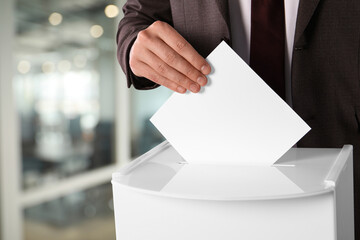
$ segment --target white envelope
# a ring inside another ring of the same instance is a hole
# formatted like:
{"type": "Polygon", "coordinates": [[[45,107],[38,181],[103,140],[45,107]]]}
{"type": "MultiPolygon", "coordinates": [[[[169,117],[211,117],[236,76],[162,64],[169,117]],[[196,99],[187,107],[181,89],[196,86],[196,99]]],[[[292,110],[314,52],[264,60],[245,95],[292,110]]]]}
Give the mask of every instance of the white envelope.
{"type": "Polygon", "coordinates": [[[182,94],[174,93],[153,116],[150,120],[186,161],[190,163],[227,164],[247,165],[270,166],[276,161],[310,130],[310,128],[255,72],[223,41],[207,58],[212,68],[212,72],[208,77],[209,83],[197,94],[190,93],[182,94]]]}

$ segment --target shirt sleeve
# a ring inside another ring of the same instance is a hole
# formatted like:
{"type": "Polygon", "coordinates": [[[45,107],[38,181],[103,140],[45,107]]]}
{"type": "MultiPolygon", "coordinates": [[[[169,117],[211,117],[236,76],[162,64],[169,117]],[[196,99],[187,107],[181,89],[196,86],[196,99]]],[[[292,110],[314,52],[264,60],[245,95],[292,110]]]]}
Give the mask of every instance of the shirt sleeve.
{"type": "Polygon", "coordinates": [[[137,77],[131,70],[129,63],[129,53],[139,31],[145,29],[154,22],[158,20],[166,22],[172,26],[171,10],[170,5],[170,0],[128,0],[123,8],[124,16],[120,22],[118,27],[117,38],[117,58],[126,76],[128,88],[132,85],[137,89],[152,89],[158,87],[159,85],[145,78],[137,77]]]}

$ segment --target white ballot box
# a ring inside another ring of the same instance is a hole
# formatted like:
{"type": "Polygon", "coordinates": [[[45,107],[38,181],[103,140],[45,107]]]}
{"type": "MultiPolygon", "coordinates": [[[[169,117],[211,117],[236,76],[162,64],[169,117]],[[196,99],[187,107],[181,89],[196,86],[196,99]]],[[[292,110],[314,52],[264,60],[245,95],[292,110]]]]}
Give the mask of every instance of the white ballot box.
{"type": "Polygon", "coordinates": [[[346,145],[341,149],[311,149],[293,148],[271,167],[199,164],[188,164],[174,149],[168,142],[164,142],[147,153],[133,161],[112,176],[116,230],[117,240],[265,240],[354,240],[354,235],[352,146],[346,145]]]}

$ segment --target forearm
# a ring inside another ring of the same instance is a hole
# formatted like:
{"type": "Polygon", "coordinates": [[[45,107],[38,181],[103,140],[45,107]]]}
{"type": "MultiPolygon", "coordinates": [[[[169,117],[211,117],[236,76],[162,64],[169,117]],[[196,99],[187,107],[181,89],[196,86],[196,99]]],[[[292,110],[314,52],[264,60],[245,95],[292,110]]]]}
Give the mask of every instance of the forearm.
{"type": "Polygon", "coordinates": [[[158,0],[154,1],[148,0],[130,0],[123,6],[124,18],[120,21],[117,36],[117,54],[118,60],[127,78],[128,88],[132,85],[137,89],[152,89],[159,85],[145,78],[137,77],[131,70],[129,63],[129,56],[131,48],[139,32],[147,27],[157,20],[160,20],[168,23],[172,25],[170,5],[169,0],[158,0]]]}

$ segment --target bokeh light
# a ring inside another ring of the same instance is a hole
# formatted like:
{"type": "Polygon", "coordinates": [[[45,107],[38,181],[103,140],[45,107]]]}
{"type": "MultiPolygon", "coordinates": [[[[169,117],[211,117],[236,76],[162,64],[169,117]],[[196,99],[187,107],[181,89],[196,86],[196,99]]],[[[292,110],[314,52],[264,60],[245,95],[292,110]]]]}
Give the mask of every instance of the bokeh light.
{"type": "Polygon", "coordinates": [[[51,25],[56,26],[60,24],[61,24],[63,18],[61,14],[56,12],[55,12],[51,14],[50,13],[49,19],[48,19],[51,25]]]}
{"type": "Polygon", "coordinates": [[[60,72],[67,72],[71,70],[71,62],[67,60],[63,60],[59,62],[57,66],[57,68],[59,71],[60,72]]]}
{"type": "Polygon", "coordinates": [[[104,31],[102,26],[98,25],[93,25],[90,29],[90,35],[94,38],[98,38],[102,36],[104,31]]]}
{"type": "Polygon", "coordinates": [[[47,61],[42,64],[42,69],[43,73],[50,73],[54,71],[55,69],[55,65],[54,63],[50,61],[47,61]]]}
{"type": "Polygon", "coordinates": [[[17,69],[20,73],[25,74],[29,72],[31,68],[31,65],[29,61],[23,60],[19,62],[17,68],[17,69]]]}
{"type": "Polygon", "coordinates": [[[119,12],[119,8],[115,5],[109,4],[111,5],[107,5],[104,11],[106,16],[109,18],[114,18],[118,16],[119,12]]]}
{"type": "Polygon", "coordinates": [[[75,56],[73,60],[74,64],[77,68],[83,68],[85,67],[87,63],[87,58],[83,55],[79,54],[75,56]]]}

